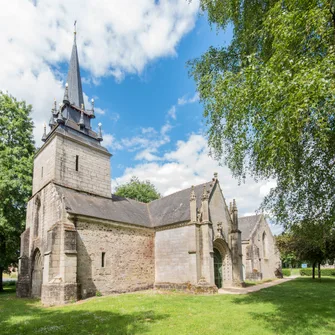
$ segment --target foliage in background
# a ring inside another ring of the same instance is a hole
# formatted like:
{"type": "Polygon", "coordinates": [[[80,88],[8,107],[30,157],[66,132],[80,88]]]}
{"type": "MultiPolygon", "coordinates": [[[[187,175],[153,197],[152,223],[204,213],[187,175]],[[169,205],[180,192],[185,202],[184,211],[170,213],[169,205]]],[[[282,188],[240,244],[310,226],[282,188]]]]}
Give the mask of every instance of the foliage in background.
{"type": "Polygon", "coordinates": [[[291,270],[289,269],[282,269],[282,272],[283,276],[287,277],[291,276],[291,270]]]}
{"type": "MultiPolygon", "coordinates": [[[[335,278],[335,269],[321,269],[321,275],[324,276],[334,276],[335,278]]],[[[312,276],[313,269],[311,268],[303,268],[305,269],[300,269],[300,271],[299,271],[301,276],[312,276]]]]}
{"type": "Polygon", "coordinates": [[[286,255],[289,255],[297,261],[312,263],[314,270],[316,265],[318,265],[319,273],[319,278],[321,275],[320,268],[321,264],[327,260],[335,260],[335,229],[329,229],[329,225],[320,223],[305,222],[304,224],[295,225],[290,228],[290,230],[276,237],[276,244],[281,254],[281,258],[285,258],[286,255]]]}
{"type": "Polygon", "coordinates": [[[190,74],[194,77],[208,124],[209,145],[215,158],[226,162],[235,176],[242,180],[249,174],[256,179],[265,178],[276,178],[277,185],[263,203],[264,208],[270,210],[273,216],[281,223],[286,225],[310,221],[327,223],[333,225],[335,221],[335,141],[335,29],[334,2],[324,0],[267,0],[253,1],[231,0],[201,0],[201,8],[208,13],[209,22],[219,29],[224,29],[229,25],[233,26],[233,42],[227,47],[212,47],[199,58],[189,62],[190,74]]]}
{"type": "Polygon", "coordinates": [[[117,187],[116,190],[115,195],[124,197],[136,200],[142,202],[146,203],[160,198],[160,195],[153,184],[149,180],[144,181],[140,181],[137,176],[133,176],[129,182],[123,185],[117,187]]]}
{"type": "Polygon", "coordinates": [[[23,101],[18,101],[13,97],[0,91],[0,195],[0,291],[2,291],[2,273],[8,266],[17,262],[20,243],[20,235],[24,229],[26,210],[26,205],[28,198],[31,194],[33,157],[35,151],[33,137],[33,123],[30,117],[32,107],[23,101]]]}
{"type": "Polygon", "coordinates": [[[292,249],[291,244],[291,235],[285,233],[275,237],[276,244],[280,252],[280,257],[284,268],[284,265],[289,267],[294,268],[298,265],[300,265],[301,262],[297,257],[292,249]]]}

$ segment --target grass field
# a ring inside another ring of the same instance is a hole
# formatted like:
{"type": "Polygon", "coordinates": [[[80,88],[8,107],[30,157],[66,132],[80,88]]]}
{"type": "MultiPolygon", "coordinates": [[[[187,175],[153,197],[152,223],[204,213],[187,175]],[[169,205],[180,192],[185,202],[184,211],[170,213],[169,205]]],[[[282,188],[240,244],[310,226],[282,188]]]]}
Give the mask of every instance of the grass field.
{"type": "Polygon", "coordinates": [[[186,334],[237,334],[241,335],[292,334],[306,335],[325,334],[335,334],[335,278],[323,278],[321,282],[313,281],[309,278],[299,278],[292,281],[275,286],[247,295],[194,296],[176,293],[165,294],[147,291],[142,293],[127,294],[93,298],[88,300],[59,307],[43,308],[37,300],[15,298],[14,288],[6,288],[6,292],[0,295],[0,334],[4,335],[27,334],[100,334],[171,334],[175,335],[186,334]]]}
{"type": "Polygon", "coordinates": [[[17,279],[17,272],[16,272],[9,274],[3,273],[3,278],[6,279],[17,279]]]}

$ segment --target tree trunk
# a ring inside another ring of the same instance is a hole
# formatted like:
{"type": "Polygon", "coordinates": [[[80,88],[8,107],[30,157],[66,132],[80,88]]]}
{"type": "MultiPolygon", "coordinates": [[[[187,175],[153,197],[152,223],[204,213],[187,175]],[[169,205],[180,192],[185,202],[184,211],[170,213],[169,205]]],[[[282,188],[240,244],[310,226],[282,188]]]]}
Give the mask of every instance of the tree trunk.
{"type": "Polygon", "coordinates": [[[3,289],[3,273],[4,269],[2,268],[0,268],[0,292],[1,292],[5,291],[3,289]]]}
{"type": "Polygon", "coordinates": [[[316,263],[314,262],[313,261],[312,275],[312,279],[315,279],[315,267],[316,263]]]}
{"type": "Polygon", "coordinates": [[[318,279],[321,280],[321,264],[322,263],[318,262],[318,279]]]}

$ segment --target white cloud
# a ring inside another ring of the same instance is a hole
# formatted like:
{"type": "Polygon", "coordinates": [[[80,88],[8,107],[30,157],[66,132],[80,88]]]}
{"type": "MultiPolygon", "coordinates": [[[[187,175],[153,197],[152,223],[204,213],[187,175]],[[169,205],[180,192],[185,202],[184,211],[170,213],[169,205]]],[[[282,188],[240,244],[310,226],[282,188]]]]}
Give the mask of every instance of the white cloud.
{"type": "MultiPolygon", "coordinates": [[[[199,101],[199,94],[196,92],[191,98],[187,98],[187,95],[184,96],[180,98],[178,98],[177,103],[178,106],[186,105],[187,104],[191,104],[195,102],[199,101]]],[[[177,109],[176,105],[172,105],[172,107],[168,110],[167,115],[167,117],[172,118],[170,119],[176,120],[177,109]]]]}
{"type": "Polygon", "coordinates": [[[102,144],[103,146],[113,150],[121,150],[123,147],[116,141],[114,136],[112,134],[106,133],[103,132],[103,140],[102,144]]]}
{"type": "MultiPolygon", "coordinates": [[[[122,80],[127,73],[139,74],[149,62],[160,57],[176,56],[176,47],[183,36],[194,27],[199,4],[198,0],[190,2],[182,0],[162,0],[158,2],[150,0],[94,0],[70,1],[60,0],[28,1],[12,0],[3,5],[0,15],[0,42],[2,50],[0,57],[1,68],[0,89],[8,91],[19,99],[24,99],[34,107],[33,116],[36,125],[35,136],[38,142],[42,134],[44,122],[48,122],[54,96],[59,102],[63,95],[63,85],[67,74],[60,72],[60,63],[69,61],[73,37],[73,22],[78,18],[77,41],[81,66],[85,68],[92,77],[84,79],[86,83],[98,84],[102,76],[112,75],[118,80],[122,80]]],[[[97,114],[105,112],[97,106],[97,114]]]]}
{"type": "Polygon", "coordinates": [[[141,128],[142,135],[143,134],[157,134],[156,130],[152,127],[148,127],[146,128],[141,128]]]}
{"type": "Polygon", "coordinates": [[[102,109],[98,107],[94,107],[94,110],[95,114],[102,115],[106,114],[105,113],[105,110],[102,109]]]}
{"type": "MultiPolygon", "coordinates": [[[[211,180],[214,172],[218,172],[221,187],[228,204],[235,197],[238,207],[240,216],[247,215],[253,215],[256,211],[270,187],[276,186],[273,180],[261,181],[257,183],[252,180],[247,180],[247,182],[239,185],[237,180],[232,178],[230,170],[226,166],[221,166],[209,156],[209,152],[206,138],[198,134],[193,134],[185,141],[178,141],[175,149],[168,152],[160,157],[156,150],[156,155],[146,157],[148,162],[143,162],[133,167],[127,167],[122,176],[113,180],[113,185],[127,182],[134,174],[142,180],[149,180],[154,183],[160,193],[164,196],[185,188],[211,180]]],[[[141,153],[144,158],[148,153],[148,151],[144,151],[141,153]]],[[[279,226],[274,226],[277,231],[279,226]]]]}
{"type": "Polygon", "coordinates": [[[175,120],[176,118],[176,108],[174,104],[169,110],[168,112],[168,116],[175,120]]]}
{"type": "Polygon", "coordinates": [[[160,131],[156,131],[153,127],[141,128],[141,133],[135,136],[131,137],[121,138],[117,144],[114,140],[113,150],[119,150],[123,149],[129,152],[138,152],[135,156],[135,160],[156,161],[162,159],[156,155],[159,148],[166,144],[170,142],[170,138],[168,134],[172,128],[171,124],[168,122],[161,127],[160,131]]]}
{"type": "Polygon", "coordinates": [[[195,103],[195,102],[199,101],[199,94],[196,92],[191,98],[187,98],[187,96],[184,96],[180,98],[178,98],[178,102],[177,100],[178,105],[182,105],[195,103]]]}

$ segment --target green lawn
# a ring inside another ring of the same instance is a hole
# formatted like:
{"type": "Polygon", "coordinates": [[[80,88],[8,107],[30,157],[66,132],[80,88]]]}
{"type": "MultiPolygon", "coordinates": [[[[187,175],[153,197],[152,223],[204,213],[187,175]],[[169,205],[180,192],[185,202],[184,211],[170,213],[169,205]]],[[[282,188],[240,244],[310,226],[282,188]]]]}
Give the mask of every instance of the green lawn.
{"type": "Polygon", "coordinates": [[[5,293],[0,295],[0,334],[64,334],[68,335],[87,334],[171,334],[175,335],[186,334],[240,334],[256,335],[277,334],[335,334],[335,278],[323,278],[321,282],[313,281],[309,278],[299,278],[292,281],[256,292],[248,295],[232,295],[194,296],[176,293],[162,294],[151,292],[128,294],[105,297],[99,297],[61,307],[43,308],[38,301],[29,299],[17,299],[12,288],[7,288],[5,293]]]}

